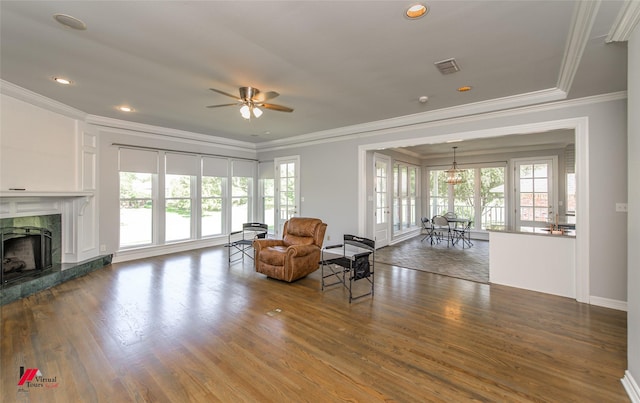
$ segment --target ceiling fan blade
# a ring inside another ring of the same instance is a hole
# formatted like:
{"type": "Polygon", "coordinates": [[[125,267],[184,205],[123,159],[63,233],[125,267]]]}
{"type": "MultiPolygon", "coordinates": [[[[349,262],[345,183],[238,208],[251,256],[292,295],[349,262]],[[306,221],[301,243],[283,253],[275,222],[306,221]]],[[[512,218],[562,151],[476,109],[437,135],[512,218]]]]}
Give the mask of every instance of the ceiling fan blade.
{"type": "Polygon", "coordinates": [[[272,99],[280,95],[278,93],[274,91],[264,92],[260,92],[253,97],[253,101],[259,102],[263,102],[267,100],[272,99]]]}
{"type": "Polygon", "coordinates": [[[209,89],[220,94],[228,96],[240,101],[241,100],[238,96],[234,95],[228,93],[217,89],[211,88],[209,89]]]}
{"type": "Polygon", "coordinates": [[[230,103],[228,104],[212,105],[206,106],[206,108],[212,108],[228,106],[234,106],[239,104],[237,103],[230,103]]]}
{"type": "Polygon", "coordinates": [[[267,109],[285,112],[293,112],[294,109],[285,106],[274,104],[261,103],[259,106],[267,109]]]}

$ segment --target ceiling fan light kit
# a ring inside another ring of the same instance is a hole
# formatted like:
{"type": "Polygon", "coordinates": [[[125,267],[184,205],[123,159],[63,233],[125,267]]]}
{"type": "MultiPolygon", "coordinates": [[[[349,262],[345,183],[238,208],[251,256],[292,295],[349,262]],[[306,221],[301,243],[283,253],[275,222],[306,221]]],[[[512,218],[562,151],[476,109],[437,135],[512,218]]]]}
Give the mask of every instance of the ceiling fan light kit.
{"type": "Polygon", "coordinates": [[[228,106],[235,106],[240,105],[240,114],[245,119],[250,119],[252,115],[256,118],[258,118],[263,115],[263,110],[261,108],[284,112],[293,112],[293,109],[289,107],[281,105],[266,103],[267,100],[272,99],[280,95],[276,92],[272,91],[266,92],[262,92],[258,89],[253,87],[239,87],[239,97],[217,89],[210,88],[210,90],[235,99],[236,103],[213,105],[207,106],[207,108],[212,108],[228,106]]]}

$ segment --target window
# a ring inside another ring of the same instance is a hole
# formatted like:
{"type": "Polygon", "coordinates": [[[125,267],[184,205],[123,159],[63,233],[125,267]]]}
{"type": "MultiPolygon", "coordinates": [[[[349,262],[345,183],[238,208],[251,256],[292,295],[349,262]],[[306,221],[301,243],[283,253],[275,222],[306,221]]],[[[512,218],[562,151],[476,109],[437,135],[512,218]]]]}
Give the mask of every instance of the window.
{"type": "Polygon", "coordinates": [[[505,167],[489,167],[487,168],[480,168],[480,204],[481,208],[480,217],[480,228],[483,230],[494,228],[504,228],[506,224],[505,186],[505,167]]]}
{"type": "Polygon", "coordinates": [[[275,228],[275,181],[272,177],[268,179],[261,179],[262,187],[262,199],[263,219],[263,223],[267,224],[269,229],[269,233],[273,233],[275,228]]]}
{"type": "Polygon", "coordinates": [[[201,155],[189,153],[171,152],[121,147],[119,151],[120,199],[120,249],[170,243],[223,235],[241,228],[243,223],[253,221],[253,190],[256,162],[247,160],[234,160],[227,158],[201,155]]]}
{"type": "Polygon", "coordinates": [[[255,174],[255,163],[248,161],[233,160],[231,165],[232,169],[231,188],[231,231],[237,231],[242,229],[242,223],[252,222],[253,212],[252,206],[253,200],[253,178],[255,174]]]}
{"type": "Polygon", "coordinates": [[[566,193],[567,197],[566,212],[567,215],[576,215],[576,177],[575,173],[566,173],[566,188],[567,186],[566,193]]]}
{"type": "Polygon", "coordinates": [[[226,197],[228,193],[226,190],[228,182],[229,160],[225,158],[218,158],[206,156],[202,158],[202,174],[200,190],[201,204],[201,236],[204,237],[225,234],[225,229],[226,205],[227,207],[226,197]]]}
{"type": "Polygon", "coordinates": [[[223,191],[225,178],[221,177],[203,176],[201,188],[201,233],[202,237],[223,234],[223,218],[224,204],[223,191]]]}
{"type": "Polygon", "coordinates": [[[417,207],[417,202],[418,196],[417,192],[418,176],[418,168],[404,163],[395,163],[393,171],[393,223],[394,233],[398,233],[408,229],[416,225],[417,207]]]}
{"type": "Polygon", "coordinates": [[[154,236],[154,228],[156,228],[154,221],[154,210],[156,206],[158,194],[157,190],[159,159],[159,152],[147,150],[124,148],[119,148],[118,154],[119,188],[120,212],[119,216],[120,228],[120,234],[119,245],[121,249],[150,245],[156,243],[154,236]]]}
{"type": "Polygon", "coordinates": [[[192,177],[185,175],[173,175],[167,174],[165,177],[165,241],[169,242],[173,241],[191,239],[191,228],[192,206],[191,197],[192,177]]]}
{"type": "Polygon", "coordinates": [[[480,167],[465,169],[463,173],[464,182],[454,185],[446,184],[446,175],[444,170],[430,170],[430,198],[430,216],[441,215],[451,211],[458,216],[472,219],[472,228],[485,230],[493,227],[504,226],[506,213],[504,192],[505,167],[480,167]],[[480,206],[479,212],[476,206],[480,206]]]}
{"type": "Polygon", "coordinates": [[[120,247],[123,248],[152,244],[153,240],[152,234],[153,234],[153,174],[147,173],[125,172],[120,172],[120,247]]]}
{"type": "Polygon", "coordinates": [[[250,221],[250,199],[252,178],[248,177],[232,177],[232,195],[231,199],[232,211],[231,209],[232,224],[231,231],[242,230],[242,224],[250,221]]]}

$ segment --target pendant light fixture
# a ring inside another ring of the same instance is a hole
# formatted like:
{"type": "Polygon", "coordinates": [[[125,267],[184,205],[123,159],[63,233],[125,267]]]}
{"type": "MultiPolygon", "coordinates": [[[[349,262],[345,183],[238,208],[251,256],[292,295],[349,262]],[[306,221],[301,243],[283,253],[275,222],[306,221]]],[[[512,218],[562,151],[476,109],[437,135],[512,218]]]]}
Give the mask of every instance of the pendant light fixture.
{"type": "Polygon", "coordinates": [[[463,182],[463,171],[457,167],[456,159],[455,155],[457,147],[455,146],[451,148],[453,148],[453,163],[451,169],[445,170],[446,178],[446,183],[456,185],[454,184],[459,184],[463,182]]]}

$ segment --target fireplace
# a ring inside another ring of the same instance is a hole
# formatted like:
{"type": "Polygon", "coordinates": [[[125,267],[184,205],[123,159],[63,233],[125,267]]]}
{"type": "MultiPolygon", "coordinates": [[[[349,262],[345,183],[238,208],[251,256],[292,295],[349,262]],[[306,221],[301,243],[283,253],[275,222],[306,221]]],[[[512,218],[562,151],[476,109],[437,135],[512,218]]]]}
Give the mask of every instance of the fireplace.
{"type": "Polygon", "coordinates": [[[0,274],[0,284],[3,285],[15,282],[23,278],[37,277],[46,270],[60,264],[60,248],[61,224],[60,215],[45,215],[43,216],[36,216],[5,219],[0,220],[0,255],[1,259],[0,274]]]}
{"type": "Polygon", "coordinates": [[[24,276],[36,274],[48,268],[52,267],[52,232],[46,228],[32,227],[12,227],[0,229],[0,237],[2,242],[0,245],[0,254],[2,258],[1,264],[0,277],[2,284],[6,283],[24,276]]]}

